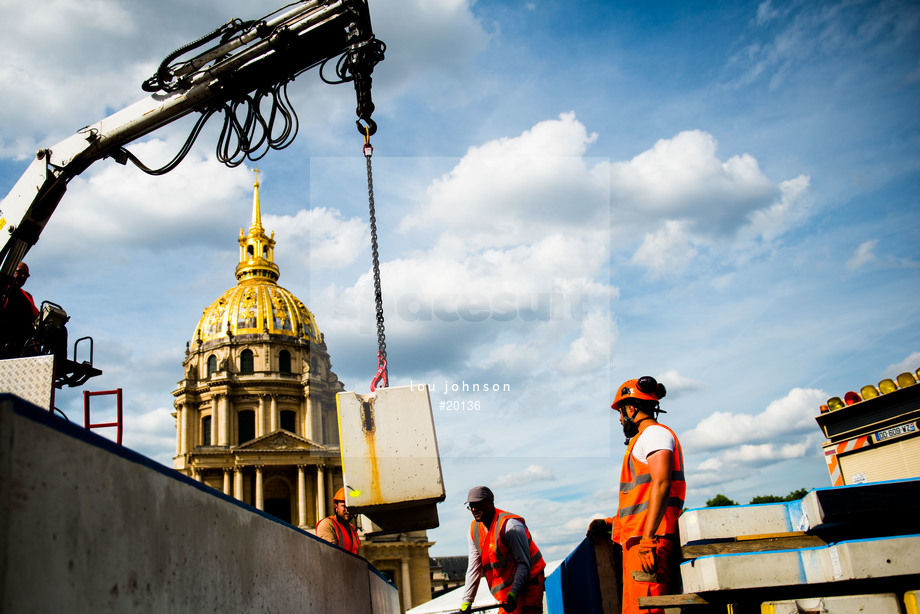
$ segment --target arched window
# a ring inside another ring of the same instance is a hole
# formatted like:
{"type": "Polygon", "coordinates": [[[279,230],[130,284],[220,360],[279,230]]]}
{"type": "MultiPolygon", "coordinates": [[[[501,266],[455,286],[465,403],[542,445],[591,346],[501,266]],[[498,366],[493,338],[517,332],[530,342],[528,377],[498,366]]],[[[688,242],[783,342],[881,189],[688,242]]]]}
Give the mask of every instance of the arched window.
{"type": "Polygon", "coordinates": [[[282,429],[296,434],[296,412],[289,410],[280,411],[280,425],[282,429]]]}
{"type": "Polygon", "coordinates": [[[255,412],[252,410],[244,410],[237,413],[238,425],[238,444],[242,444],[255,438],[255,412]]]}
{"type": "Polygon", "coordinates": [[[210,415],[203,417],[201,421],[201,445],[207,446],[211,445],[211,439],[212,419],[210,415]]]}
{"type": "Polygon", "coordinates": [[[217,371],[217,361],[216,356],[212,354],[208,357],[207,364],[207,372],[209,376],[217,371]]]}
{"type": "Polygon", "coordinates": [[[254,360],[253,351],[246,349],[241,352],[240,359],[240,373],[245,374],[252,374],[254,371],[254,360]]]}
{"type": "Polygon", "coordinates": [[[284,374],[288,374],[291,373],[291,357],[290,353],[286,350],[282,350],[279,355],[279,371],[284,374]]]}

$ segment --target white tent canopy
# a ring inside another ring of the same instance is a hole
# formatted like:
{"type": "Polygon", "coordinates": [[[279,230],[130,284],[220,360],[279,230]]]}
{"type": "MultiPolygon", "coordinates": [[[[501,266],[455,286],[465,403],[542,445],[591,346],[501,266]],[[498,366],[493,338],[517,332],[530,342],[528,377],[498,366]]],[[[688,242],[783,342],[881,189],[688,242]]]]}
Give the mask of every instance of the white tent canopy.
{"type": "MultiPolygon", "coordinates": [[[[461,586],[442,595],[432,600],[408,610],[405,614],[442,614],[458,612],[465,587],[461,586]]],[[[473,607],[478,607],[492,605],[496,606],[494,612],[498,613],[498,604],[491,594],[485,579],[481,578],[476,597],[473,603],[473,607]]]]}
{"type": "MultiPolygon", "coordinates": [[[[465,587],[461,586],[425,603],[408,610],[405,614],[445,614],[458,612],[465,587]]],[[[491,605],[496,605],[494,612],[498,612],[498,604],[492,596],[485,579],[481,578],[479,587],[473,604],[473,608],[491,605]]],[[[547,577],[561,564],[562,560],[547,562],[544,572],[547,577]]],[[[544,610],[546,605],[544,595],[544,610]]]]}

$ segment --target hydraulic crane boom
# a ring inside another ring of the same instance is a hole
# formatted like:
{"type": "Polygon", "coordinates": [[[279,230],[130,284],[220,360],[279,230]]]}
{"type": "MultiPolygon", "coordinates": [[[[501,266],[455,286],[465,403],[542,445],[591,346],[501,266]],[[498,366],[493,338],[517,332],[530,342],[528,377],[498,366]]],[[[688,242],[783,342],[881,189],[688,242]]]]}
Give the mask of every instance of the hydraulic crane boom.
{"type": "Polygon", "coordinates": [[[236,19],[169,55],[142,88],[152,94],[130,106],[84,128],[51,148],[41,149],[0,206],[0,228],[4,229],[0,254],[0,295],[15,269],[36,242],[66,190],[69,181],[97,161],[108,156],[122,163],[130,160],[151,174],[162,174],[175,167],[191,146],[207,118],[222,111],[225,123],[222,135],[224,150],[218,149],[218,157],[233,167],[245,158],[258,159],[266,149],[287,147],[296,132],[296,115],[289,107],[284,86],[301,73],[338,56],[336,83],[353,80],[357,97],[358,128],[362,134],[373,134],[377,128],[372,119],[371,74],[375,65],[383,58],[384,46],[372,33],[367,0],[304,0],[286,6],[260,20],[246,22],[236,19]],[[123,146],[193,112],[202,113],[185,146],[173,162],[155,172],[145,167],[123,146]],[[265,99],[274,102],[269,119],[262,117],[260,106],[265,99]],[[272,134],[278,116],[286,124],[280,137],[272,134]],[[242,106],[249,110],[249,118],[241,124],[236,113],[242,106]],[[207,44],[212,47],[187,57],[207,44]]]}

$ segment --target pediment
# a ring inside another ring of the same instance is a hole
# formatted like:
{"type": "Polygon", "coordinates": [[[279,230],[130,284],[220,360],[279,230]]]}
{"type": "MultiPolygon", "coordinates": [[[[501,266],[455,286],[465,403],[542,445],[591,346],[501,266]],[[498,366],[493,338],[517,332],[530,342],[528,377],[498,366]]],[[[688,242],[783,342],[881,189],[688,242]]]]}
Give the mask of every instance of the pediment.
{"type": "Polygon", "coordinates": [[[270,451],[326,451],[327,447],[296,435],[287,431],[280,430],[262,436],[234,448],[234,451],[241,452],[270,451]]]}

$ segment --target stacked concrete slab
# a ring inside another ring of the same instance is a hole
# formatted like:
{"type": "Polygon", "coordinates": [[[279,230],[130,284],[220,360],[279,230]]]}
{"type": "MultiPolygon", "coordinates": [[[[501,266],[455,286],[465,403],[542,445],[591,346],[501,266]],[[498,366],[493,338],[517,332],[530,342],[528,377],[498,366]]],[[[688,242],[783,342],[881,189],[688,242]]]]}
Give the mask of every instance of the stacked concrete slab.
{"type": "Polygon", "coordinates": [[[700,557],[682,565],[681,572],[685,592],[700,592],[814,584],[854,580],[911,575],[920,572],[920,535],[838,542],[824,547],[700,557]]]}
{"type": "Polygon", "coordinates": [[[891,593],[881,594],[859,595],[836,597],[799,599],[764,602],[761,610],[762,614],[801,614],[805,612],[815,612],[839,614],[901,614],[899,600],[895,594],[891,593]]]}
{"type": "MultiPolygon", "coordinates": [[[[845,613],[858,602],[890,602],[890,596],[873,595],[875,587],[895,588],[901,595],[920,585],[920,479],[818,489],[797,502],[695,509],[685,511],[680,520],[681,543],[686,561],[680,566],[685,594],[698,594],[718,602],[720,593],[731,592],[731,602],[742,602],[749,597],[755,599],[771,612],[802,611],[787,608],[789,601],[762,599],[774,593],[792,597],[798,591],[815,598],[815,593],[835,597],[834,606],[821,611],[845,613]],[[863,595],[848,594],[860,588],[863,595]]],[[[873,607],[859,611],[886,612],[883,606],[873,607]]]]}

